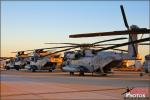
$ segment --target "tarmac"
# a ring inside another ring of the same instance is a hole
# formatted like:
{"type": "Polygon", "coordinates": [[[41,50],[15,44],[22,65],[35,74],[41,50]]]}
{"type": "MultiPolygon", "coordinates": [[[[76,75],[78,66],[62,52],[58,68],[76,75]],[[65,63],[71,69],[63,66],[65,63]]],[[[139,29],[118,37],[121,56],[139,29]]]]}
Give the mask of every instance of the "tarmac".
{"type": "Polygon", "coordinates": [[[115,72],[106,76],[97,75],[97,74],[92,75],[91,73],[86,73],[85,76],[79,76],[77,72],[74,76],[70,76],[69,73],[56,71],[54,72],[41,71],[37,72],[32,72],[25,70],[18,71],[14,70],[8,70],[10,71],[2,70],[1,73],[1,100],[66,100],[66,99],[70,100],[74,99],[75,100],[124,100],[124,95],[122,95],[125,91],[126,93],[127,88],[144,88],[149,89],[150,86],[149,83],[150,82],[149,75],[144,75],[143,77],[139,76],[139,72],[115,72]]]}

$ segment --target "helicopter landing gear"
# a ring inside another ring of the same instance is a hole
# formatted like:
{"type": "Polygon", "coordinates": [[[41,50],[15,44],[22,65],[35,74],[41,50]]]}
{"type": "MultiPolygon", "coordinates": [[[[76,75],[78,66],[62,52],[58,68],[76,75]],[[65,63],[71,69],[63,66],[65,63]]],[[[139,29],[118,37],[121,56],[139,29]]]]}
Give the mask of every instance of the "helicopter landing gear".
{"type": "Polygon", "coordinates": [[[70,76],[74,75],[74,72],[70,72],[70,76]]]}
{"type": "Polygon", "coordinates": [[[141,77],[144,76],[144,72],[140,72],[139,76],[141,77]]]}
{"type": "Polygon", "coordinates": [[[6,70],[10,70],[10,67],[8,66],[5,67],[6,70]]]}
{"type": "Polygon", "coordinates": [[[20,66],[19,65],[15,65],[15,68],[18,72],[20,68],[20,66]]]}
{"type": "Polygon", "coordinates": [[[50,70],[49,68],[49,72],[52,72],[51,68],[50,70]]]}
{"type": "Polygon", "coordinates": [[[38,70],[37,66],[33,65],[31,65],[31,70],[32,72],[36,72],[37,68],[38,70]]]}
{"type": "Polygon", "coordinates": [[[107,74],[106,73],[102,73],[102,76],[107,76],[107,74]]]}
{"type": "Polygon", "coordinates": [[[32,68],[31,70],[32,72],[36,72],[36,70],[32,68]]]}
{"type": "Polygon", "coordinates": [[[84,72],[79,72],[79,76],[84,76],[84,72]]]}
{"type": "Polygon", "coordinates": [[[16,68],[17,71],[19,71],[19,68],[16,68]]]}

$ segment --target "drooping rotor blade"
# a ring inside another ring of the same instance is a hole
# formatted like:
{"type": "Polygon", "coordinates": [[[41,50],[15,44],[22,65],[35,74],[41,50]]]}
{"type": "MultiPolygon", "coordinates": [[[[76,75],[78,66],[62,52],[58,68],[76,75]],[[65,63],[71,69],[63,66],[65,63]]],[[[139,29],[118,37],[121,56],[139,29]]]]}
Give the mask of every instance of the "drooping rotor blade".
{"type": "MultiPolygon", "coordinates": [[[[116,44],[100,44],[98,45],[94,45],[97,46],[101,46],[114,45],[118,45],[116,44]]],[[[150,43],[139,43],[141,44],[137,44],[140,45],[150,45],[150,43]]]]}
{"type": "MultiPolygon", "coordinates": [[[[82,47],[90,46],[94,45],[95,47],[95,44],[106,42],[111,41],[119,40],[128,39],[124,37],[120,38],[118,38],[106,40],[101,41],[90,44],[78,44],[74,43],[73,45],[76,45],[82,47]]],[[[58,47],[44,48],[41,49],[47,49],[60,48],[73,47],[75,46],[60,46],[62,47],[58,47]]],[[[54,44],[55,44],[55,43],[54,42],[54,44]]],[[[59,44],[60,44],[60,43],[59,42],[59,44]]],[[[67,44],[68,44],[68,43],[67,42],[67,44]]]]}
{"type": "Polygon", "coordinates": [[[121,38],[118,38],[106,40],[101,41],[93,43],[93,45],[96,44],[105,42],[118,40],[128,39],[124,37],[121,38]]]}
{"type": "Polygon", "coordinates": [[[15,52],[10,52],[13,53],[23,52],[25,51],[17,51],[15,52]]]}
{"type": "Polygon", "coordinates": [[[10,52],[13,53],[18,53],[16,52],[10,52]]]}
{"type": "Polygon", "coordinates": [[[24,50],[27,51],[35,51],[33,50],[24,50]]]}
{"type": "Polygon", "coordinates": [[[75,45],[79,45],[81,44],[73,43],[43,43],[46,44],[62,44],[75,45]]]}
{"type": "Polygon", "coordinates": [[[61,50],[51,53],[47,55],[46,56],[55,54],[61,52],[67,51],[73,49],[80,47],[78,46],[74,46],[74,47],[61,50]]]}
{"type": "Polygon", "coordinates": [[[59,46],[61,47],[56,47],[44,48],[40,48],[43,49],[51,49],[64,48],[74,47],[76,46],[59,46]]]}
{"type": "Polygon", "coordinates": [[[150,37],[146,38],[145,38],[134,41],[122,43],[123,44],[119,44],[112,46],[101,49],[97,50],[98,51],[102,51],[110,49],[112,49],[124,46],[137,43],[143,42],[150,41],[150,37]]]}
{"type": "Polygon", "coordinates": [[[129,30],[129,27],[126,17],[124,10],[123,5],[120,5],[121,10],[124,22],[125,25],[128,30],[129,30]]]}
{"type": "MultiPolygon", "coordinates": [[[[44,48],[36,49],[36,50],[49,49],[55,49],[60,48],[64,48],[75,47],[73,46],[59,46],[61,47],[56,47],[44,48]]],[[[25,50],[28,51],[35,51],[33,50],[25,50]]]]}
{"type": "MultiPolygon", "coordinates": [[[[128,52],[128,50],[118,49],[111,49],[114,50],[126,52],[128,52]]],[[[96,48],[106,48],[104,47],[93,47],[96,48]]]]}
{"type": "Polygon", "coordinates": [[[23,53],[27,51],[34,51],[32,50],[23,50],[25,51],[21,51],[11,52],[12,53],[20,53],[18,52],[23,53]]]}
{"type": "Polygon", "coordinates": [[[13,59],[15,57],[0,57],[0,61],[1,60],[13,59]]]}
{"type": "Polygon", "coordinates": [[[113,45],[117,45],[115,44],[110,44],[106,43],[108,44],[98,44],[93,46],[107,46],[110,45],[108,46],[113,45]]]}
{"type": "Polygon", "coordinates": [[[45,48],[38,48],[38,49],[26,50],[24,51],[40,51],[44,49],[45,48]]]}
{"type": "Polygon", "coordinates": [[[69,38],[77,38],[90,37],[104,36],[118,35],[128,35],[129,33],[132,34],[144,34],[142,33],[147,34],[149,34],[150,33],[150,29],[142,28],[138,28],[140,29],[132,30],[124,30],[118,31],[104,32],[97,32],[91,33],[77,34],[69,35],[69,38]]]}
{"type": "Polygon", "coordinates": [[[150,46],[150,43],[141,43],[138,45],[146,45],[150,46]]]}

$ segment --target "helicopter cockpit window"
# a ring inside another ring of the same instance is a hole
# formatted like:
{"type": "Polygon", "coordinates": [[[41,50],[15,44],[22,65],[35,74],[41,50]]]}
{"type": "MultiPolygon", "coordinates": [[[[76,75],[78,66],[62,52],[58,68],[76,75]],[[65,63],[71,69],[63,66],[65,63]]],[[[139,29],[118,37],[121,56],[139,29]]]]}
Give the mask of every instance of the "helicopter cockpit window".
{"type": "Polygon", "coordinates": [[[10,61],[6,61],[6,64],[10,63],[10,61]]]}
{"type": "Polygon", "coordinates": [[[59,55],[55,55],[54,58],[59,58],[61,56],[59,55]]]}
{"type": "Polygon", "coordinates": [[[75,53],[75,59],[79,59],[80,57],[84,57],[85,56],[83,51],[79,51],[75,53]]]}

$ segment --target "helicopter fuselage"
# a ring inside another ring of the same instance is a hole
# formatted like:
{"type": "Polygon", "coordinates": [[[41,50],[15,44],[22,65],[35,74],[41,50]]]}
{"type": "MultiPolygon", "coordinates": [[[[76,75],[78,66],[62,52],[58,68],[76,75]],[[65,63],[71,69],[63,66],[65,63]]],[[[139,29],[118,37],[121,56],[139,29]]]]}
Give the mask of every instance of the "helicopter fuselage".
{"type": "MultiPolygon", "coordinates": [[[[117,53],[113,52],[100,52],[95,55],[91,56],[87,56],[81,57],[77,59],[69,59],[64,62],[65,63],[62,68],[64,70],[62,71],[71,72],[86,72],[93,73],[91,72],[102,73],[106,73],[110,72],[111,68],[116,67],[118,67],[121,62],[123,59],[127,59],[128,57],[128,55],[126,54],[117,53]]],[[[87,55],[86,53],[85,55],[87,55]]],[[[90,55],[89,53],[88,55],[90,55]]]]}

